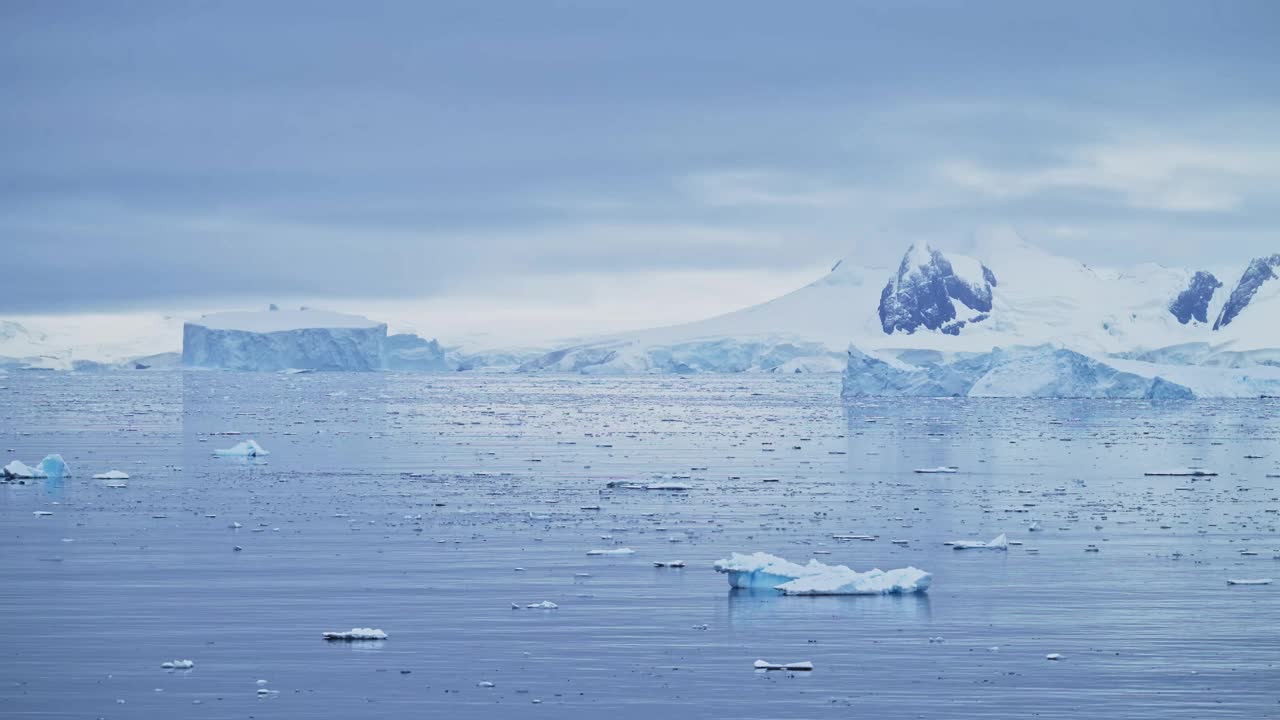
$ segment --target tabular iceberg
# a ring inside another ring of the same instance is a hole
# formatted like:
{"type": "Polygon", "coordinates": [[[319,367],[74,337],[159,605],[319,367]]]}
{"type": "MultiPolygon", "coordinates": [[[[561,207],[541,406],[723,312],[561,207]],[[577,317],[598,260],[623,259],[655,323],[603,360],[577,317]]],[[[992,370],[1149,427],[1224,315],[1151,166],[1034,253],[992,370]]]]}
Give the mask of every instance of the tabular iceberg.
{"type": "Polygon", "coordinates": [[[349,371],[371,371],[383,368],[383,349],[388,327],[363,317],[317,310],[302,309],[256,312],[234,312],[213,314],[183,325],[183,366],[188,367],[259,371],[278,371],[294,368],[349,371]]]}

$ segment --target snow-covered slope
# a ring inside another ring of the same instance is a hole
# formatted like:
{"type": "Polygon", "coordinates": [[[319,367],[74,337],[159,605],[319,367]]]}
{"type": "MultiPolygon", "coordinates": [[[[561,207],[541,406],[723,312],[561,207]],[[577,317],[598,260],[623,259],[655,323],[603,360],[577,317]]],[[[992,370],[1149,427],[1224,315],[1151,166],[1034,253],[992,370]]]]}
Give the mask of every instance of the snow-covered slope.
{"type": "Polygon", "coordinates": [[[323,370],[367,371],[383,368],[382,352],[387,326],[362,317],[330,312],[303,309],[294,311],[235,312],[206,315],[199,320],[186,323],[183,330],[183,366],[190,367],[266,371],[275,371],[293,368],[323,370]]]}
{"type": "Polygon", "coordinates": [[[827,366],[850,342],[865,350],[912,350],[954,353],[986,353],[997,347],[1055,344],[1093,356],[1117,354],[1133,357],[1171,347],[1202,343],[1214,347],[1213,353],[1232,352],[1237,363],[1280,347],[1280,281],[1273,281],[1280,257],[1256,259],[1238,282],[1225,286],[1219,278],[1235,275],[1170,268],[1151,263],[1129,268],[1095,268],[1033,246],[1012,230],[1005,229],[978,235],[964,254],[939,250],[922,243],[910,247],[895,270],[865,268],[844,260],[818,281],[769,302],[699,322],[605,338],[561,348],[521,367],[525,371],[548,370],[579,372],[687,372],[691,369],[777,371],[790,361],[812,370],[827,366]]]}

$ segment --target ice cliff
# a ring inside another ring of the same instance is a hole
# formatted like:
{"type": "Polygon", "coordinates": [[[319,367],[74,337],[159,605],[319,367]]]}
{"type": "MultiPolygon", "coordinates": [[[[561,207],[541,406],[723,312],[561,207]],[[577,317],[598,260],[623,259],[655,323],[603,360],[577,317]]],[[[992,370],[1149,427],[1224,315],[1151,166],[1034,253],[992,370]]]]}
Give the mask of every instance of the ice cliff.
{"type": "Polygon", "coordinates": [[[320,370],[365,371],[377,370],[383,367],[383,347],[388,326],[363,317],[303,308],[298,310],[274,310],[259,312],[233,312],[208,315],[184,325],[182,361],[184,367],[261,371],[275,371],[293,368],[320,370]]]}

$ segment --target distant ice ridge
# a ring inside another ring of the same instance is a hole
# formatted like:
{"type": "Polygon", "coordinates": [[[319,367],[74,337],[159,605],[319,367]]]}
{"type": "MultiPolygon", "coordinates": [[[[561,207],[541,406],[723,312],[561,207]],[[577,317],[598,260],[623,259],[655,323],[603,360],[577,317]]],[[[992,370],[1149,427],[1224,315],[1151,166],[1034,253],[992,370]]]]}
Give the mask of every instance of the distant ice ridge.
{"type": "Polygon", "coordinates": [[[807,565],[801,565],[767,553],[759,552],[750,555],[734,553],[728,558],[717,561],[713,566],[716,571],[728,575],[729,586],[737,588],[774,589],[786,595],[873,595],[921,593],[927,591],[932,579],[931,574],[913,567],[884,571],[876,569],[861,573],[842,565],[830,566],[811,559],[807,565]]]}
{"type": "Polygon", "coordinates": [[[545,354],[521,364],[517,369],[522,372],[556,371],[591,375],[723,373],[754,372],[793,374],[820,372],[839,372],[842,357],[818,342],[800,342],[784,337],[766,338],[721,338],[649,345],[641,341],[609,341],[566,348],[545,354]]]}
{"type": "Polygon", "coordinates": [[[1161,364],[1123,358],[1092,356],[1053,345],[999,348],[987,353],[870,353],[851,346],[842,385],[843,398],[873,396],[1187,399],[1197,397],[1251,397],[1280,395],[1280,368],[1258,366],[1242,369],[1161,364]]]}
{"type": "Polygon", "coordinates": [[[255,312],[234,312],[213,314],[185,324],[183,332],[183,363],[184,367],[261,371],[279,371],[291,368],[324,370],[365,371],[380,370],[383,366],[383,348],[387,326],[362,317],[318,310],[299,309],[255,312]]]}

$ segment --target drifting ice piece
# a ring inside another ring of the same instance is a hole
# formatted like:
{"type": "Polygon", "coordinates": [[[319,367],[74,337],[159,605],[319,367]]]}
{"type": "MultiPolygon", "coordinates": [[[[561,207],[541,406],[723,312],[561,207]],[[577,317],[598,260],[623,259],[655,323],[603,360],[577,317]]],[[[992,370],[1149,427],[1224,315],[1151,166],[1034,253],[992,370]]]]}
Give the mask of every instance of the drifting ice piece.
{"type": "Polygon", "coordinates": [[[538,609],[551,610],[558,609],[558,605],[550,601],[541,601],[543,602],[527,604],[525,607],[531,609],[538,609]]]}
{"type": "Polygon", "coordinates": [[[1008,550],[1008,541],[1006,535],[1002,533],[998,536],[990,541],[985,542],[966,540],[952,541],[948,543],[956,550],[979,549],[1008,550]]]}
{"type": "Polygon", "coordinates": [[[1258,578],[1256,579],[1227,579],[1227,585],[1269,585],[1274,581],[1270,578],[1258,578]]]}
{"type": "Polygon", "coordinates": [[[952,474],[957,473],[959,468],[954,466],[940,466],[942,467],[930,468],[923,468],[915,469],[914,472],[918,474],[952,474]]]}
{"type": "Polygon", "coordinates": [[[727,574],[730,586],[736,588],[772,588],[805,576],[821,574],[830,568],[812,559],[808,565],[801,565],[767,553],[758,552],[751,554],[732,553],[729,558],[719,560],[712,566],[717,572],[727,574]]]}
{"type": "Polygon", "coordinates": [[[102,480],[125,480],[129,479],[129,475],[121,471],[115,470],[107,472],[93,475],[93,479],[102,480]]]}
{"type": "Polygon", "coordinates": [[[629,548],[618,548],[616,549],[595,549],[591,550],[586,553],[589,556],[622,556],[634,554],[635,551],[629,548]]]}
{"type": "Polygon", "coordinates": [[[341,632],[324,632],[323,636],[325,640],[336,641],[386,640],[388,636],[383,630],[370,628],[354,628],[349,631],[341,632]]]}
{"type": "Polygon", "coordinates": [[[922,593],[927,591],[932,579],[931,574],[914,567],[901,568],[886,572],[879,569],[874,569],[861,574],[844,566],[833,566],[824,574],[806,576],[780,585],[776,589],[787,595],[873,595],[922,593]]]}
{"type": "Polygon", "coordinates": [[[812,560],[805,566],[765,553],[756,553],[749,555],[734,553],[730,558],[717,561],[713,566],[716,571],[727,574],[730,586],[737,588],[771,588],[788,595],[869,595],[926,592],[933,577],[928,573],[913,567],[886,571],[875,569],[861,574],[843,565],[831,566],[812,560]]]}
{"type": "Polygon", "coordinates": [[[176,660],[163,662],[160,666],[164,669],[190,669],[194,667],[194,662],[188,659],[184,660],[176,660]]]}
{"type": "Polygon", "coordinates": [[[770,663],[762,659],[758,659],[754,664],[755,669],[767,671],[779,670],[788,671],[813,671],[813,666],[812,662],[808,661],[796,663],[780,664],[770,663]]]}
{"type": "Polygon", "coordinates": [[[67,465],[60,454],[48,454],[37,467],[37,471],[45,477],[57,479],[65,476],[69,474],[69,469],[67,465]]]}
{"type": "Polygon", "coordinates": [[[34,469],[17,460],[13,460],[2,468],[3,476],[7,479],[32,479],[40,477],[45,477],[44,473],[38,469],[34,469]]]}
{"type": "Polygon", "coordinates": [[[255,457],[269,455],[270,453],[264,449],[254,440],[250,439],[251,440],[243,441],[228,449],[215,450],[214,454],[217,456],[236,457],[255,457]]]}
{"type": "Polygon", "coordinates": [[[1213,477],[1219,474],[1215,472],[1196,469],[1187,469],[1176,469],[1144,472],[1144,476],[1167,477],[1213,477]]]}

